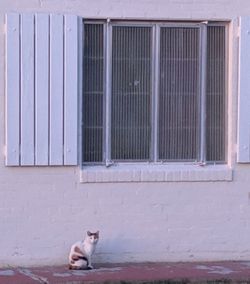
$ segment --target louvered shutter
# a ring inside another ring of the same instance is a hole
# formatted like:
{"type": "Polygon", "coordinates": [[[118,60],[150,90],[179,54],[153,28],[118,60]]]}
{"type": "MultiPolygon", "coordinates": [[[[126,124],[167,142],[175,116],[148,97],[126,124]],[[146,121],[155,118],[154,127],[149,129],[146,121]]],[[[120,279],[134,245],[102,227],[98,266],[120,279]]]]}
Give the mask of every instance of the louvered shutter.
{"type": "Polygon", "coordinates": [[[73,15],[23,14],[12,13],[6,15],[6,143],[6,166],[16,166],[77,165],[78,149],[77,145],[78,135],[78,97],[80,90],[80,77],[81,23],[78,17],[73,15]]]}
{"type": "Polygon", "coordinates": [[[237,161],[240,163],[250,163],[250,17],[241,17],[240,22],[240,48],[239,71],[239,90],[238,113],[238,138],[237,161]]]}

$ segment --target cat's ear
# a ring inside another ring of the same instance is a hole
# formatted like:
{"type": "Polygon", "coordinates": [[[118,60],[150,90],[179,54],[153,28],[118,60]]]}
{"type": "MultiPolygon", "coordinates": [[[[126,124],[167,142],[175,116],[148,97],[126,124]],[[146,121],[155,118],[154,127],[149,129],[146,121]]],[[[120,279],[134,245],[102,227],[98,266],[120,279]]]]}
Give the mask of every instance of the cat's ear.
{"type": "Polygon", "coordinates": [[[99,239],[99,229],[96,233],[96,234],[99,239]]]}
{"type": "Polygon", "coordinates": [[[87,235],[90,236],[92,235],[90,231],[87,231],[87,235]]]}

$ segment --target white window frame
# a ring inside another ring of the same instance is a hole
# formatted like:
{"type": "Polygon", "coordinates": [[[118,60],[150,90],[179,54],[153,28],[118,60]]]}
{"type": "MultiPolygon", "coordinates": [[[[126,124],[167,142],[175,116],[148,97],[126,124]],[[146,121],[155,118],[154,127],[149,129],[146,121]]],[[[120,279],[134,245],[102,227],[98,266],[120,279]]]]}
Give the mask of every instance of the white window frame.
{"type": "MultiPolygon", "coordinates": [[[[82,133],[80,133],[80,164],[81,168],[80,179],[82,183],[124,182],[173,182],[180,181],[184,182],[201,181],[233,181],[233,173],[232,166],[235,160],[231,154],[232,145],[229,142],[228,137],[232,135],[232,130],[230,127],[230,118],[227,122],[228,131],[226,133],[226,164],[206,164],[202,162],[197,163],[191,162],[146,163],[141,162],[137,163],[131,163],[127,162],[114,164],[107,158],[105,165],[100,165],[87,163],[83,163],[82,158],[82,133]]],[[[229,112],[229,107],[232,108],[232,104],[229,93],[234,87],[229,79],[233,72],[233,63],[230,64],[230,58],[232,58],[232,50],[235,46],[229,45],[231,34],[235,37],[237,21],[217,21],[226,26],[226,43],[227,49],[226,60],[227,64],[226,69],[227,71],[226,76],[227,80],[226,85],[226,89],[228,100],[226,106],[226,111],[229,112]]],[[[111,70],[110,66],[111,58],[111,52],[105,47],[110,45],[111,41],[112,32],[107,32],[111,29],[110,20],[104,23],[104,38],[109,44],[104,43],[105,48],[104,52],[106,60],[105,63],[106,74],[105,83],[105,93],[110,92],[110,82],[111,70]]],[[[105,107],[106,118],[105,123],[108,130],[110,131],[110,115],[111,101],[105,96],[105,107]]],[[[183,26],[178,22],[163,22],[153,28],[153,38],[158,31],[160,26],[183,26]]],[[[201,29],[206,27],[207,21],[196,23],[186,21],[184,27],[201,25],[201,29]]],[[[110,146],[107,142],[111,138],[106,136],[105,151],[110,152],[110,146]]],[[[150,22],[142,23],[135,22],[135,25],[154,26],[150,22]]],[[[153,52],[159,47],[159,41],[154,41],[153,52]]],[[[205,147],[201,147],[201,155],[203,162],[205,156],[204,151],[205,147]]],[[[203,99],[205,99],[205,86],[201,86],[203,99]]],[[[202,45],[206,44],[206,36],[204,36],[201,42],[202,45]]],[[[156,113],[155,111],[152,120],[156,123],[156,113]]],[[[206,59],[206,54],[202,53],[202,61],[206,59]]],[[[158,84],[154,84],[154,92],[158,93],[156,89],[158,84]]],[[[204,133],[200,135],[203,136],[203,144],[205,139],[204,133]]],[[[130,20],[129,25],[134,24],[130,20]]],[[[203,76],[207,76],[203,70],[203,76]]],[[[204,117],[201,123],[205,123],[204,117]]],[[[113,26],[116,23],[111,22],[113,26]]],[[[100,21],[95,22],[100,24],[100,21]]],[[[119,21],[119,24],[124,22],[119,21]]],[[[83,114],[81,109],[80,114],[83,114]]],[[[153,150],[156,151],[156,146],[153,150]]],[[[91,23],[94,23],[91,19],[91,23]]],[[[205,33],[200,32],[205,35],[205,33]]]]}

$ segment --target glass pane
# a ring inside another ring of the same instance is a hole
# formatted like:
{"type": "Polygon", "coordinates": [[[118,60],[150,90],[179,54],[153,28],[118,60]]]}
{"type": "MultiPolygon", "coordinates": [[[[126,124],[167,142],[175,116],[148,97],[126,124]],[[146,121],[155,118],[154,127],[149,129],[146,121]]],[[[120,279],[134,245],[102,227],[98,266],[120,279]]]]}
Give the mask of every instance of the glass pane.
{"type": "Polygon", "coordinates": [[[226,74],[225,65],[226,54],[225,47],[225,26],[209,26],[207,32],[207,83],[206,106],[206,157],[207,161],[225,161],[225,150],[226,118],[226,107],[225,72],[226,74]]]}
{"type": "Polygon", "coordinates": [[[151,40],[151,28],[147,27],[114,26],[112,36],[112,95],[111,99],[112,103],[111,126],[111,159],[116,160],[149,160],[151,130],[150,126],[151,118],[151,49],[152,44],[151,40]]]}
{"type": "Polygon", "coordinates": [[[83,162],[99,162],[103,160],[103,99],[104,93],[103,80],[104,64],[103,31],[103,25],[99,24],[84,24],[84,53],[83,76],[83,147],[83,162]]]}
{"type": "Polygon", "coordinates": [[[160,56],[159,101],[158,136],[159,160],[178,161],[189,161],[198,159],[199,147],[199,95],[200,97],[199,82],[200,78],[199,73],[199,56],[200,58],[199,45],[200,37],[198,28],[192,28],[162,27],[160,33],[160,56]]]}

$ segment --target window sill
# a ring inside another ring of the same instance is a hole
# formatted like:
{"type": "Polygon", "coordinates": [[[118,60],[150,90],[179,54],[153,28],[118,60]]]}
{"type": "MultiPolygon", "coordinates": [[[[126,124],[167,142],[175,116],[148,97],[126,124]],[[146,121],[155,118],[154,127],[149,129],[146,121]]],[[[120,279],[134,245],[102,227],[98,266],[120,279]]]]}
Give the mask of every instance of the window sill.
{"type": "Polygon", "coordinates": [[[194,165],[154,165],[156,166],[148,165],[119,165],[117,166],[106,167],[102,166],[87,166],[82,168],[80,178],[80,182],[85,183],[94,183],[117,182],[180,182],[203,181],[232,181],[233,177],[233,172],[231,168],[227,165],[208,165],[204,166],[194,165]]]}

